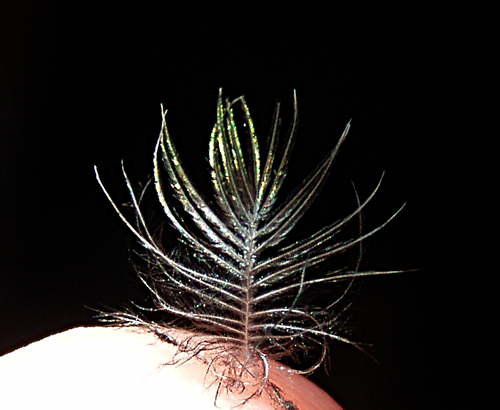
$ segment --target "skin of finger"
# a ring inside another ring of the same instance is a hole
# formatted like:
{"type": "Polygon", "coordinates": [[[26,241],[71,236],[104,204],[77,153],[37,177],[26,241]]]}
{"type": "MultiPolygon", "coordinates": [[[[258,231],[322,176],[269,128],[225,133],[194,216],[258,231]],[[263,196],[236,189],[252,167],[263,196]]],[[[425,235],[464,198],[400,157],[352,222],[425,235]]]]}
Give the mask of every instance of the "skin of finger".
{"type": "MultiPolygon", "coordinates": [[[[194,359],[181,365],[165,365],[175,352],[175,347],[159,340],[155,335],[138,329],[122,329],[107,327],[80,327],[51,336],[17,350],[0,358],[0,408],[11,409],[43,408],[60,409],[135,409],[151,406],[155,408],[199,410],[229,409],[239,405],[246,395],[220,393],[216,407],[214,401],[218,384],[210,385],[206,364],[194,359]]],[[[305,377],[291,373],[288,368],[276,362],[270,361],[270,379],[279,389],[285,400],[293,402],[298,410],[341,410],[340,406],[326,393],[305,377]]],[[[275,410],[279,407],[265,393],[238,407],[244,410],[275,410]]]]}

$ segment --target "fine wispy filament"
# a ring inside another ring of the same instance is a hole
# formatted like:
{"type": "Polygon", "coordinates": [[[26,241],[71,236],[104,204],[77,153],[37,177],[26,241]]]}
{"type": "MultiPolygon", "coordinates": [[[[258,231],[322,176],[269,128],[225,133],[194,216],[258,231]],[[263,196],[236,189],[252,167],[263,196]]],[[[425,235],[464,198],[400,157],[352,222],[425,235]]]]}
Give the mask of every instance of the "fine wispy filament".
{"type": "Polygon", "coordinates": [[[222,388],[246,388],[240,382],[244,373],[252,373],[250,369],[259,369],[260,386],[249,397],[266,389],[268,360],[299,356],[311,348],[319,352],[316,362],[300,372],[308,373],[316,369],[325,358],[328,340],[335,340],[355,345],[340,330],[342,312],[338,308],[345,292],[321,306],[313,305],[308,294],[312,287],[326,289],[361,276],[391,273],[386,271],[358,271],[358,267],[319,274],[313,268],[335,255],[360,245],[363,240],[385,226],[397,213],[376,229],[346,240],[336,241],[337,235],[347,223],[356,219],[374,196],[380,185],[347,216],[300,241],[284,246],[279,246],[311,205],[323,184],[335,157],[350,128],[349,123],[335,146],[294,192],[292,196],[278,202],[278,196],[287,172],[288,163],[298,124],[297,103],[294,99],[294,117],[286,140],[279,145],[280,105],[276,106],[266,151],[261,152],[250,112],[243,96],[233,101],[225,100],[219,91],[216,121],[209,140],[209,163],[213,192],[211,198],[200,194],[186,173],[167,129],[164,110],[162,129],[154,151],[154,186],[158,199],[169,222],[179,232],[179,247],[167,251],[148,225],[140,207],[142,193],[135,192],[122,164],[122,170],[135,213],[135,221],[126,218],[105,189],[96,170],[96,176],[104,192],[119,215],[147,252],[148,269],[138,274],[152,294],[157,311],[182,319],[170,324],[147,320],[143,315],[129,312],[109,315],[125,325],[139,325],[152,330],[178,346],[179,350],[194,357],[212,350],[213,356],[208,361],[222,388]],[[169,336],[169,331],[177,323],[196,332],[182,340],[169,336]],[[241,109],[242,124],[237,127],[234,109],[241,109]]]}

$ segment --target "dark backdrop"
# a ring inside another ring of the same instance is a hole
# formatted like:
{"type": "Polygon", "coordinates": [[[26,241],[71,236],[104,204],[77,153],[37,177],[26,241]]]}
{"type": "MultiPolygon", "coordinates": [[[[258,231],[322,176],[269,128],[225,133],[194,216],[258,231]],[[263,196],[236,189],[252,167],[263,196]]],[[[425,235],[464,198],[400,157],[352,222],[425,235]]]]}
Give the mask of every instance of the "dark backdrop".
{"type": "Polygon", "coordinates": [[[397,1],[358,3],[332,9],[283,1],[258,9],[240,4],[189,6],[182,10],[172,1],[159,6],[127,1],[95,5],[86,2],[0,2],[0,353],[69,327],[95,323],[93,308],[118,307],[147,297],[130,266],[128,249],[137,245],[112,210],[93,177],[95,163],[110,191],[119,201],[127,199],[119,169],[122,157],[134,182],[145,181],[151,173],[152,152],[160,127],[160,102],[167,108],[170,131],[186,164],[193,174],[207,172],[206,153],[219,86],[231,99],[245,93],[260,136],[267,136],[276,99],[282,100],[288,120],[292,111],[292,89],[297,89],[301,120],[300,131],[290,172],[291,185],[303,178],[335,143],[350,117],[353,129],[338,158],[328,184],[298,232],[306,234],[344,214],[355,205],[349,180],[354,180],[362,198],[367,196],[385,169],[384,185],[365,214],[368,227],[381,223],[406,201],[407,206],[395,221],[369,241],[363,265],[366,269],[422,269],[414,272],[364,280],[353,308],[354,339],[371,343],[375,361],[352,347],[332,344],[329,376],[320,371],[314,378],[347,409],[399,409],[452,408],[463,399],[476,401],[479,375],[470,365],[480,362],[477,340],[488,340],[489,274],[477,265],[488,252],[485,216],[482,165],[488,162],[477,156],[490,134],[480,130],[485,108],[487,56],[483,30],[488,12],[458,1],[408,4],[397,1]]]}

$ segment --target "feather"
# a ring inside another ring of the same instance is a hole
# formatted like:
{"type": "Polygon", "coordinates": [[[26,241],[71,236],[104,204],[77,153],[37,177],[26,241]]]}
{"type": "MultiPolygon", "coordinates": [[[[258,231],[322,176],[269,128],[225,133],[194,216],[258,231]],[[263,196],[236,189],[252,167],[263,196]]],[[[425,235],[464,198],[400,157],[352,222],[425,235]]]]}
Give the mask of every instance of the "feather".
{"type": "MultiPolygon", "coordinates": [[[[196,330],[202,338],[191,336],[182,341],[169,337],[165,324],[147,320],[138,314],[130,312],[110,315],[129,325],[143,325],[178,345],[179,350],[194,357],[217,346],[217,358],[210,361],[212,367],[231,367],[230,362],[235,361],[246,369],[260,362],[262,382],[257,395],[267,384],[267,360],[296,356],[316,346],[320,352],[316,362],[301,372],[308,373],[317,368],[325,358],[328,340],[336,340],[360,347],[341,333],[341,318],[347,308],[336,310],[346,291],[323,306],[313,306],[307,295],[312,287],[338,286],[339,282],[363,276],[392,273],[387,271],[358,271],[359,263],[351,270],[338,270],[321,275],[313,274],[313,268],[352,247],[361,246],[362,241],[384,227],[399,211],[376,229],[343,241],[335,241],[336,235],[351,221],[355,221],[377,192],[381,180],[370,195],[349,215],[302,240],[287,246],[280,245],[310,207],[325,181],[336,156],[349,131],[349,122],[336,145],[293,193],[283,201],[278,201],[297,131],[298,119],[297,101],[294,93],[294,115],[290,129],[279,156],[280,103],[276,106],[266,152],[262,156],[251,114],[243,96],[233,101],[224,100],[220,90],[217,105],[217,118],[209,140],[209,160],[213,199],[210,203],[198,191],[187,174],[168,131],[162,107],[162,129],[154,151],[154,187],[165,216],[179,234],[179,248],[167,252],[147,224],[140,203],[122,164],[122,170],[136,216],[135,222],[126,218],[105,189],[96,170],[97,180],[114,208],[148,254],[149,270],[139,275],[152,294],[157,311],[175,315],[196,330]],[[243,127],[237,126],[234,112],[237,107],[242,113],[243,127]]],[[[231,372],[224,368],[224,384],[238,382],[238,375],[228,376],[231,372]]]]}

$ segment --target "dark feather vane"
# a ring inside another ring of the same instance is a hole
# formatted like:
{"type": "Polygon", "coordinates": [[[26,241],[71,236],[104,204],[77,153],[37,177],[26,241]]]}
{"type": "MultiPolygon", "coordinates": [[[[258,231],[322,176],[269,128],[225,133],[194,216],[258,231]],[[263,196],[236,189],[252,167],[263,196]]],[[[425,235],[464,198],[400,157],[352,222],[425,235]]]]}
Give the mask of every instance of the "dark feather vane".
{"type": "MultiPolygon", "coordinates": [[[[282,145],[281,155],[277,155],[280,123],[280,104],[276,107],[266,153],[262,157],[249,109],[243,96],[233,101],[224,100],[220,91],[217,106],[217,120],[211,133],[209,145],[209,160],[214,202],[207,202],[187,176],[167,129],[164,111],[162,129],[154,154],[154,185],[157,196],[170,223],[180,234],[183,252],[166,252],[148,228],[135,193],[123,168],[123,172],[136,215],[135,223],[129,221],[111,199],[96,173],[99,183],[118,214],[148,252],[151,269],[140,277],[151,291],[158,310],[173,314],[190,322],[198,331],[208,335],[246,363],[254,359],[283,358],[317,346],[321,352],[316,363],[304,372],[313,371],[325,358],[328,339],[354,344],[338,331],[340,312],[335,308],[342,296],[324,306],[312,306],[307,296],[309,288],[330,285],[362,276],[392,273],[388,272],[348,270],[333,271],[319,277],[310,273],[312,268],[349,248],[360,245],[363,240],[385,226],[399,211],[385,223],[372,231],[347,240],[337,242],[333,239],[347,223],[356,219],[377,191],[380,182],[369,197],[343,219],[325,227],[307,238],[284,247],[279,246],[310,206],[324,183],[336,155],[350,128],[349,122],[337,144],[291,196],[281,202],[277,201],[287,170],[288,162],[297,130],[298,117],[296,98],[294,104],[294,115],[288,137],[282,145]],[[243,126],[237,127],[234,112],[237,107],[242,110],[243,126]],[[170,187],[165,187],[166,176],[170,187]]],[[[123,314],[119,317],[131,324],[141,324],[157,330],[158,326],[133,314],[123,314]]]]}

